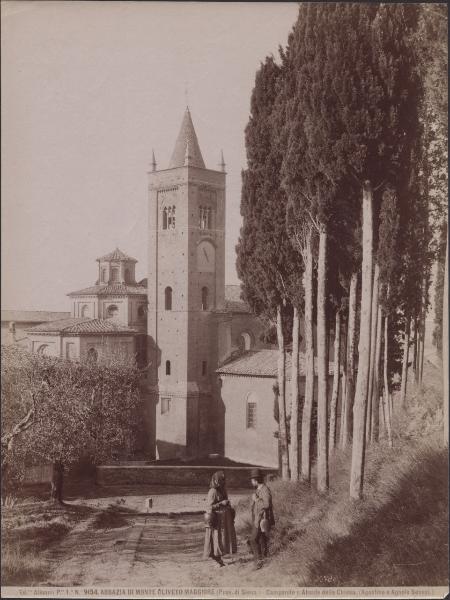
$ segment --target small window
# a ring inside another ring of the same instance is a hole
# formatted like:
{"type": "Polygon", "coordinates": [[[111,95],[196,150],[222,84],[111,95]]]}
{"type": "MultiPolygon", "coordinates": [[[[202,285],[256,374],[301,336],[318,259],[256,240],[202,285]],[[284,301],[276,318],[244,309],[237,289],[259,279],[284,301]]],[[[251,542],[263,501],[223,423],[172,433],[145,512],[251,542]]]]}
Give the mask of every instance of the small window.
{"type": "Polygon", "coordinates": [[[107,282],[107,270],[106,268],[102,268],[101,271],[101,280],[103,283],[107,282]]]}
{"type": "Polygon", "coordinates": [[[249,333],[248,332],[244,332],[240,335],[238,344],[241,351],[249,351],[251,348],[252,343],[252,339],[249,333]]]}
{"type": "Polygon", "coordinates": [[[171,375],[171,364],[170,360],[167,360],[166,362],[165,369],[166,375],[171,375]]]}
{"type": "Polygon", "coordinates": [[[172,310],[172,288],[169,286],[165,288],[165,310],[172,310]]]}
{"type": "Polygon", "coordinates": [[[114,282],[118,282],[119,280],[119,268],[117,267],[113,267],[111,270],[111,281],[114,282]]]}
{"type": "Polygon", "coordinates": [[[202,376],[206,376],[207,374],[207,361],[202,361],[202,376]]]}
{"type": "Polygon", "coordinates": [[[246,422],[247,429],[256,429],[256,415],[257,403],[255,402],[250,401],[248,402],[247,403],[247,424],[246,422]]]}
{"type": "Polygon", "coordinates": [[[208,289],[207,287],[203,287],[201,293],[201,306],[202,310],[208,310],[208,289]]]}
{"type": "Polygon", "coordinates": [[[110,305],[107,310],[107,318],[112,318],[117,317],[119,310],[117,306],[115,305],[110,305]]]}
{"type": "Polygon", "coordinates": [[[171,399],[166,397],[162,397],[161,400],[161,414],[167,414],[170,410],[171,403],[171,399]]]}
{"type": "Polygon", "coordinates": [[[45,356],[48,355],[49,348],[48,344],[42,344],[44,345],[40,345],[37,351],[37,354],[41,356],[45,356]]]}
{"type": "Polygon", "coordinates": [[[96,364],[98,359],[98,354],[95,348],[90,348],[87,353],[87,362],[91,364],[96,364]]]}
{"type": "Polygon", "coordinates": [[[168,210],[165,206],[162,212],[162,226],[163,230],[166,230],[168,227],[168,210]]]}

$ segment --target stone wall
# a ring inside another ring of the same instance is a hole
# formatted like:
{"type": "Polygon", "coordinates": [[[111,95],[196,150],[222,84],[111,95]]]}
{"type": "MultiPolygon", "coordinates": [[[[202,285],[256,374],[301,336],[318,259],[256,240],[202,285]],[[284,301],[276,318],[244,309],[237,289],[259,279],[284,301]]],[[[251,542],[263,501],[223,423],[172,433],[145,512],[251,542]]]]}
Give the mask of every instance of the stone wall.
{"type": "MultiPolygon", "coordinates": [[[[106,465],[96,467],[96,482],[101,485],[131,484],[136,485],[143,484],[168,485],[190,487],[197,487],[208,489],[212,474],[218,470],[224,471],[228,488],[250,488],[250,472],[252,467],[229,467],[173,466],[133,465],[106,465]]],[[[270,477],[278,476],[278,469],[262,468],[263,473],[270,477]]]]}

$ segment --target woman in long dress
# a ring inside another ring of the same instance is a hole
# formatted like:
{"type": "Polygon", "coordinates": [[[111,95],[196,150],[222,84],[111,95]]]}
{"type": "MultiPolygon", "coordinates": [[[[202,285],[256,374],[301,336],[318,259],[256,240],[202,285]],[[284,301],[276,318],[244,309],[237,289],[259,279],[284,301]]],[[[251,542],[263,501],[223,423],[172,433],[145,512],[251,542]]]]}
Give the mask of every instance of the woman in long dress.
{"type": "Polygon", "coordinates": [[[222,566],[224,565],[222,558],[223,555],[236,553],[237,549],[236,534],[234,524],[234,511],[231,507],[226,490],[225,483],[225,476],[223,471],[217,471],[212,477],[206,502],[205,523],[205,537],[203,557],[206,559],[211,558],[222,566]]]}

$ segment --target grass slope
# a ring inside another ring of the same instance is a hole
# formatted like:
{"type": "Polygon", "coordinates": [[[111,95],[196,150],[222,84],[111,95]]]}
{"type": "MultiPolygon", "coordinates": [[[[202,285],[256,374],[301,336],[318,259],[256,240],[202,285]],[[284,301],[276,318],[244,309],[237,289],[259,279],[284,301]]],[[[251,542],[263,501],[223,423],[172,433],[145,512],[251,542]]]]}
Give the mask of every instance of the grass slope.
{"type": "MultiPolygon", "coordinates": [[[[277,521],[271,540],[271,558],[265,568],[258,572],[259,585],[305,586],[379,586],[448,585],[448,449],[442,447],[442,396],[439,371],[428,364],[422,390],[411,387],[406,411],[395,410],[395,445],[390,450],[384,440],[367,448],[363,501],[355,502],[349,498],[351,452],[338,451],[330,462],[330,492],[321,496],[313,486],[276,481],[271,484],[277,521]]],[[[237,524],[244,532],[250,525],[242,517],[237,524]]],[[[240,507],[244,511],[249,507],[242,503],[240,507]]]]}

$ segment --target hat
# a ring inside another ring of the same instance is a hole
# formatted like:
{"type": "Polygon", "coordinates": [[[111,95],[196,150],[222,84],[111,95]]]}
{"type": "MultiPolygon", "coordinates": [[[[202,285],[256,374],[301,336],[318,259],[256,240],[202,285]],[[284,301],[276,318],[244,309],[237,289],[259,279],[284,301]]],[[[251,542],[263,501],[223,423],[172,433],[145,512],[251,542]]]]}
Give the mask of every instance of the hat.
{"type": "Polygon", "coordinates": [[[263,478],[263,475],[260,469],[258,468],[253,468],[252,470],[251,468],[250,477],[251,479],[255,479],[257,480],[263,478]]]}

